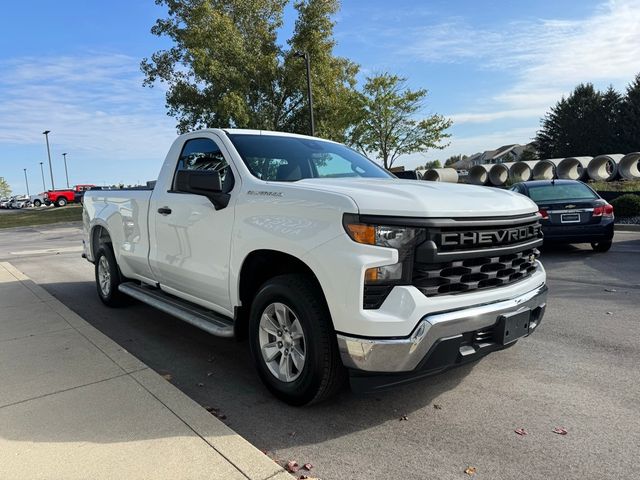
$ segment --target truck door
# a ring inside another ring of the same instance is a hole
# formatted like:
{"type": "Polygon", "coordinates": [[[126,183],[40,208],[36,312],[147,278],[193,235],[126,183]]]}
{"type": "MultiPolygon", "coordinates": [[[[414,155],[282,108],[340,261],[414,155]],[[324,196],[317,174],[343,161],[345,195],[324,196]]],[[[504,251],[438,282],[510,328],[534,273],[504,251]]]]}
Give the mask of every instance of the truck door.
{"type": "Polygon", "coordinates": [[[155,241],[151,241],[150,264],[158,282],[165,291],[224,314],[232,314],[229,290],[229,268],[231,236],[234,217],[233,189],[235,177],[225,154],[213,134],[199,133],[186,140],[178,159],[175,171],[164,176],[163,184],[156,187],[151,199],[149,214],[149,230],[155,241]],[[217,210],[207,197],[199,195],[174,191],[176,172],[182,169],[205,170],[217,170],[221,174],[223,189],[232,195],[228,207],[217,210]]]}

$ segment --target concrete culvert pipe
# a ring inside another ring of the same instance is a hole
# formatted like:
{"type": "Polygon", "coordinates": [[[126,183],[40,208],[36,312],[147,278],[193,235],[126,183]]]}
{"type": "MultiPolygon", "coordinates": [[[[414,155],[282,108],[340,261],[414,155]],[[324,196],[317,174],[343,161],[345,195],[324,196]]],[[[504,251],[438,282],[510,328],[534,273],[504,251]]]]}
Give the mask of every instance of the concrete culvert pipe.
{"type": "Polygon", "coordinates": [[[505,185],[509,178],[509,165],[504,163],[494,164],[489,171],[489,180],[492,185],[497,186],[501,186],[505,185]]]}
{"type": "Polygon", "coordinates": [[[422,179],[428,181],[436,181],[452,183],[458,183],[458,174],[456,170],[452,168],[434,168],[426,171],[422,179]]]}
{"type": "Polygon", "coordinates": [[[556,178],[556,168],[562,159],[547,159],[538,161],[532,170],[532,176],[534,180],[550,180],[556,178]]]}
{"type": "Polygon", "coordinates": [[[534,161],[517,161],[510,165],[510,170],[509,174],[513,183],[524,182],[531,180],[532,176],[532,168],[539,162],[536,160],[534,161]]]}
{"type": "Polygon", "coordinates": [[[621,159],[618,165],[618,171],[622,178],[630,180],[636,179],[640,179],[640,152],[634,152],[626,155],[621,159]]]}
{"type": "Polygon", "coordinates": [[[618,176],[618,164],[625,155],[619,154],[609,154],[607,155],[600,155],[594,158],[591,161],[588,166],[588,174],[590,178],[596,181],[612,181],[618,176]]]}
{"type": "Polygon", "coordinates": [[[587,168],[589,163],[594,157],[582,156],[584,157],[568,157],[562,160],[558,165],[556,170],[558,178],[562,179],[579,180],[583,180],[587,178],[587,168]]]}
{"type": "Polygon", "coordinates": [[[487,165],[481,164],[479,165],[474,165],[469,171],[469,182],[473,184],[480,185],[485,185],[489,184],[489,171],[492,165],[487,165]]]}

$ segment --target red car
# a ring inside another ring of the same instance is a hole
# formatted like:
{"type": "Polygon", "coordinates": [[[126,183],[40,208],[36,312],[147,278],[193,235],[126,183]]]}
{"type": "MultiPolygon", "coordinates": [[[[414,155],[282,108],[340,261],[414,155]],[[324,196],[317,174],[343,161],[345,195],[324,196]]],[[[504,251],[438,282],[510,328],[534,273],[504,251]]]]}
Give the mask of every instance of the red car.
{"type": "Polygon", "coordinates": [[[84,185],[77,185],[72,189],[54,190],[50,190],[46,192],[46,198],[57,207],[65,206],[69,203],[77,202],[76,198],[80,193],[80,196],[87,190],[95,185],[84,185]]]}

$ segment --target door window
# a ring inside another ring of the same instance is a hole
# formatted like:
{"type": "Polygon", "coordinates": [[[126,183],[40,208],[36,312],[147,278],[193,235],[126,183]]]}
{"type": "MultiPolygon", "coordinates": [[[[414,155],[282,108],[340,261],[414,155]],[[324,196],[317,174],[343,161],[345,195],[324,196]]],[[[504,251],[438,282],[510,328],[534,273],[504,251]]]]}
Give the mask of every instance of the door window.
{"type": "MultiPolygon", "coordinates": [[[[223,188],[223,192],[228,193],[232,189],[234,181],[232,172],[227,161],[218,146],[213,140],[206,138],[195,138],[187,141],[184,146],[179,158],[177,166],[176,173],[181,170],[190,170],[217,171],[220,175],[223,188]]],[[[174,180],[173,187],[175,188],[176,178],[174,174],[174,180]]]]}

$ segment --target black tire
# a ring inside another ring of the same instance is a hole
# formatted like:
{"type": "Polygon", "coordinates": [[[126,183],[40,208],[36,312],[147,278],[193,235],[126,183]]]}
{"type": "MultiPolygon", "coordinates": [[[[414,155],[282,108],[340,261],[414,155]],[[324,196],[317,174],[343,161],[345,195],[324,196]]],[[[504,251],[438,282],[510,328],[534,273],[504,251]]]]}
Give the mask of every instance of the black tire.
{"type": "Polygon", "coordinates": [[[68,202],[66,198],[64,197],[60,197],[56,200],[55,205],[57,207],[62,207],[66,206],[68,202]]]}
{"type": "Polygon", "coordinates": [[[39,207],[43,204],[42,203],[40,200],[36,200],[33,202],[33,206],[35,207],[39,207]]]}
{"type": "Polygon", "coordinates": [[[95,259],[95,276],[97,292],[100,299],[104,304],[110,307],[117,307],[127,304],[128,298],[118,290],[118,286],[122,283],[123,278],[117,265],[115,257],[111,248],[107,245],[102,245],[97,251],[95,259]],[[105,267],[109,277],[106,283],[109,287],[105,288],[101,282],[101,269],[105,267]]]}
{"type": "Polygon", "coordinates": [[[594,251],[596,252],[603,253],[609,251],[612,245],[612,241],[611,240],[607,240],[607,241],[596,242],[592,242],[591,245],[594,251]]]}
{"type": "Polygon", "coordinates": [[[336,393],[346,380],[346,370],[342,364],[338,349],[334,330],[326,303],[315,281],[307,275],[292,274],[275,277],[266,282],[257,293],[252,303],[249,324],[249,338],[252,356],[261,379],[268,389],[279,399],[289,404],[297,406],[320,402],[336,393]],[[305,361],[295,380],[288,382],[282,381],[271,372],[262,354],[260,343],[260,320],[267,308],[275,303],[281,303],[288,307],[298,319],[304,333],[305,361]]]}

